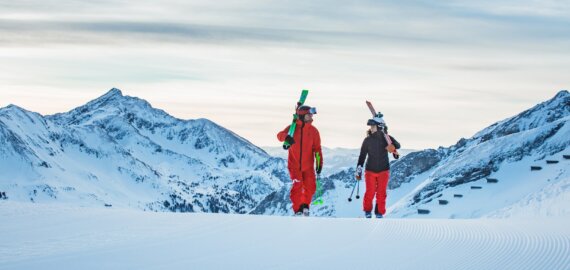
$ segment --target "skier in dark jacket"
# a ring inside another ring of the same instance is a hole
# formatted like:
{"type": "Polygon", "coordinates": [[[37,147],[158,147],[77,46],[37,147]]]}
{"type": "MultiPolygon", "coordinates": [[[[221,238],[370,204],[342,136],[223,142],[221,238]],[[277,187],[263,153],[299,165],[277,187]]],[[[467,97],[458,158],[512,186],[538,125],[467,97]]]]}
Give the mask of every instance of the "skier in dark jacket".
{"type": "Polygon", "coordinates": [[[287,141],[291,144],[288,155],[288,168],[293,184],[290,193],[290,197],[295,215],[303,215],[308,216],[312,198],[316,190],[315,163],[315,156],[319,154],[318,162],[316,165],[316,173],[320,175],[323,164],[323,160],[320,135],[316,127],[312,125],[313,120],[312,117],[316,113],[316,109],[309,106],[303,105],[296,110],[299,117],[293,137],[288,136],[289,125],[277,134],[278,141],[287,141]]]}
{"type": "Polygon", "coordinates": [[[388,144],[384,132],[387,132],[387,128],[383,119],[378,116],[368,120],[367,124],[371,127],[368,132],[368,136],[364,139],[357,165],[356,176],[358,182],[362,176],[362,167],[368,155],[365,170],[366,191],[364,195],[363,208],[366,218],[371,218],[372,206],[372,202],[375,196],[376,200],[375,214],[377,218],[381,218],[385,215],[386,209],[386,191],[389,178],[389,171],[390,167],[388,153],[394,153],[400,148],[400,144],[391,136],[390,137],[392,144],[388,144]]]}

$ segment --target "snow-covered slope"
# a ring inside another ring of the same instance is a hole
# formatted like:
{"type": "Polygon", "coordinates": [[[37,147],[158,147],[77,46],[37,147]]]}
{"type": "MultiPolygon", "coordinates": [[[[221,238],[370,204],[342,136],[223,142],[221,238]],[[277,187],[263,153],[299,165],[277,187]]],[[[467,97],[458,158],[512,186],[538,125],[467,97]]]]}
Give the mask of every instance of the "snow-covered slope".
{"type": "Polygon", "coordinates": [[[473,219],[465,220],[415,219],[399,219],[371,220],[355,218],[306,218],[220,214],[182,213],[156,213],[119,209],[86,208],[41,204],[35,205],[0,201],[0,236],[0,258],[2,269],[191,269],[488,269],[570,269],[570,219],[473,219]]]}
{"type": "Polygon", "coordinates": [[[180,120],[152,107],[145,101],[137,98],[125,96],[117,89],[112,89],[107,94],[69,112],[45,117],[12,105],[0,110],[0,192],[4,192],[6,199],[20,201],[69,203],[77,205],[119,206],[150,210],[248,213],[270,193],[283,187],[287,178],[284,161],[270,156],[265,152],[232,132],[206,119],[190,120],[180,120]]]}
{"type": "MultiPolygon", "coordinates": [[[[547,201],[564,201],[568,204],[568,184],[570,177],[570,160],[566,158],[570,141],[570,93],[561,90],[555,97],[520,114],[497,123],[479,132],[469,139],[461,139],[457,144],[450,147],[413,153],[393,164],[393,175],[390,185],[392,189],[406,188],[410,193],[404,194],[391,207],[391,215],[401,217],[418,216],[418,209],[430,210],[430,214],[421,216],[429,217],[466,218],[496,215],[508,216],[515,213],[508,213],[507,209],[513,209],[532,202],[544,202],[544,207],[549,208],[547,201]],[[531,169],[532,165],[538,168],[531,169]]],[[[570,212],[564,210],[544,209],[538,204],[533,204],[525,215],[566,215],[570,212]]]]}

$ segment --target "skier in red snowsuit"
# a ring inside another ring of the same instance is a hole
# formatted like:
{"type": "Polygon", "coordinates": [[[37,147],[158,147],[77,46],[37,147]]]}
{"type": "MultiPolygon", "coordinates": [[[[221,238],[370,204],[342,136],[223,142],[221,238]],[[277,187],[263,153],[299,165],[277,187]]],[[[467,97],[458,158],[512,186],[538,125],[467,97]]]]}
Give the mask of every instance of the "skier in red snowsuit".
{"type": "Polygon", "coordinates": [[[320,163],[316,165],[316,173],[320,175],[323,164],[323,159],[321,147],[321,140],[317,128],[312,125],[313,120],[312,117],[316,113],[316,109],[303,105],[296,110],[299,117],[293,137],[288,135],[290,125],[276,135],[280,142],[287,141],[291,144],[288,155],[288,168],[293,184],[290,193],[290,197],[295,215],[303,215],[308,216],[312,198],[316,189],[316,180],[314,164],[315,162],[315,155],[320,155],[320,163]]]}
{"type": "Polygon", "coordinates": [[[396,149],[400,149],[400,145],[391,135],[390,138],[393,144],[388,144],[384,136],[383,130],[387,132],[387,128],[382,118],[378,117],[374,117],[373,119],[369,119],[367,123],[370,127],[368,135],[364,140],[361,149],[356,171],[356,179],[360,180],[362,176],[362,167],[367,156],[366,169],[365,175],[366,189],[363,202],[363,208],[366,218],[371,218],[371,213],[373,204],[372,201],[376,196],[376,203],[375,212],[376,218],[381,218],[385,215],[386,209],[385,207],[387,194],[386,191],[389,178],[389,171],[390,167],[388,153],[394,153],[396,149]]]}

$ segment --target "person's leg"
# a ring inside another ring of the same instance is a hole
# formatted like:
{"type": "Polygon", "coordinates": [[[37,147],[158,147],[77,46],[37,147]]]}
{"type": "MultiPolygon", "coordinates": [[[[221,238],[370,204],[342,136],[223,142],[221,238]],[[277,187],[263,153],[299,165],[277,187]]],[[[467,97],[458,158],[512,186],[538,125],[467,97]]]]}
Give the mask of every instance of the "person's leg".
{"type": "Polygon", "coordinates": [[[303,194],[302,203],[307,204],[307,207],[311,205],[312,198],[316,190],[316,179],[315,172],[311,170],[302,173],[303,177],[303,194]]]}
{"type": "Polygon", "coordinates": [[[366,188],[363,200],[363,208],[364,212],[371,212],[373,207],[373,204],[372,204],[376,190],[376,180],[375,173],[366,170],[365,174],[365,178],[366,188]]]}
{"type": "Polygon", "coordinates": [[[290,172],[291,178],[293,183],[290,192],[290,198],[292,203],[293,213],[297,213],[301,204],[302,198],[303,189],[302,174],[299,172],[290,172]]]}
{"type": "Polygon", "coordinates": [[[387,187],[388,184],[389,178],[389,171],[387,170],[383,171],[378,174],[378,183],[376,193],[377,212],[385,216],[386,210],[387,187]]]}

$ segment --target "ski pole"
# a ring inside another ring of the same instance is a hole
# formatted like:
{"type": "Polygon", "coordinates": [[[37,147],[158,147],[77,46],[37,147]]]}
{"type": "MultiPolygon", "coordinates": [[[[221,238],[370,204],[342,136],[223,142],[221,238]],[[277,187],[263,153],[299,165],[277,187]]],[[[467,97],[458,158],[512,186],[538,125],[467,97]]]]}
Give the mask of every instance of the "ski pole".
{"type": "Polygon", "coordinates": [[[360,181],[356,181],[358,182],[357,185],[357,192],[356,199],[359,199],[360,198],[359,193],[359,188],[360,184],[359,186],[360,181]]]}
{"type": "Polygon", "coordinates": [[[351,193],[349,198],[348,199],[349,202],[353,201],[352,200],[352,196],[356,187],[357,182],[356,184],[355,182],[351,193]]]}

